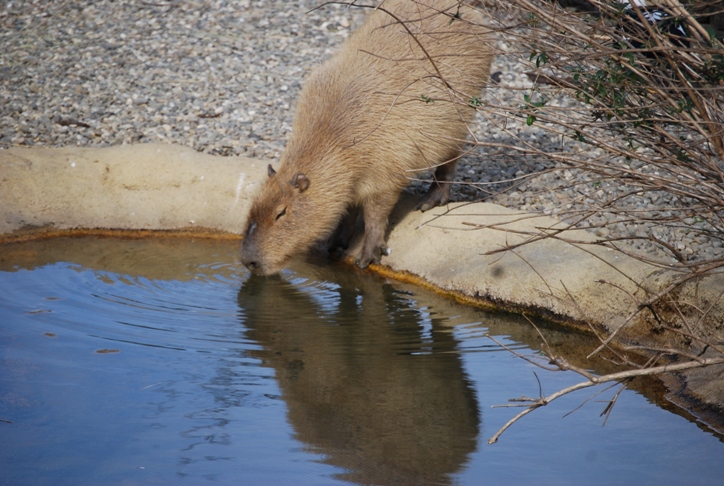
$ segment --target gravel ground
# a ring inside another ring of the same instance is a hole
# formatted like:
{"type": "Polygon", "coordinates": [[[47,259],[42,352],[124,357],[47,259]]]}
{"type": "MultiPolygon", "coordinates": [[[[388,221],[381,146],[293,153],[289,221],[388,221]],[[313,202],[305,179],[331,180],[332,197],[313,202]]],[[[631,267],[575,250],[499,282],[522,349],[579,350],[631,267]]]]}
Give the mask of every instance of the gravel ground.
{"type": "MultiPolygon", "coordinates": [[[[363,18],[363,10],[332,6],[310,12],[321,0],[165,0],[21,0],[2,3],[0,15],[0,148],[19,146],[102,146],[149,142],[165,142],[189,146],[206,153],[278,160],[291,126],[294,99],[310,69],[328,57],[363,18]]],[[[461,162],[454,194],[457,200],[485,199],[533,212],[558,215],[572,222],[579,211],[590,210],[623,190],[620,184],[594,180],[581,171],[558,168],[545,156],[523,155],[505,148],[477,146],[461,162]]],[[[722,252],[721,240],[687,229],[628,223],[615,213],[604,213],[578,226],[608,225],[594,230],[601,236],[638,238],[653,235],[672,245],[688,260],[712,258],[722,252]]],[[[523,120],[481,114],[473,132],[477,140],[508,144],[531,143],[546,152],[586,153],[576,141],[551,135],[539,126],[528,127],[523,120]]],[[[495,81],[482,97],[485,104],[514,104],[533,86],[522,63],[528,57],[520,54],[503,38],[493,68],[495,81]]],[[[628,248],[664,262],[673,261],[671,254],[645,240],[634,240],[628,248]]],[[[670,202],[665,195],[633,203],[649,208],[656,203],[663,211],[670,202]]],[[[422,183],[414,183],[411,190],[421,191],[422,183]]],[[[707,226],[696,219],[689,220],[692,225],[707,226]]]]}

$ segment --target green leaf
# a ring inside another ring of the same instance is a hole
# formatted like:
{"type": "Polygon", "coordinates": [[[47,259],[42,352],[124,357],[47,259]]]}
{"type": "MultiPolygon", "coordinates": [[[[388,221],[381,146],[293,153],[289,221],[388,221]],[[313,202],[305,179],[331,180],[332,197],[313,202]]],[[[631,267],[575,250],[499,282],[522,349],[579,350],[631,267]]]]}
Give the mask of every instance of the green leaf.
{"type": "Polygon", "coordinates": [[[536,68],[540,67],[540,65],[545,64],[546,64],[548,60],[548,56],[546,52],[541,52],[538,56],[536,60],[536,68]]]}

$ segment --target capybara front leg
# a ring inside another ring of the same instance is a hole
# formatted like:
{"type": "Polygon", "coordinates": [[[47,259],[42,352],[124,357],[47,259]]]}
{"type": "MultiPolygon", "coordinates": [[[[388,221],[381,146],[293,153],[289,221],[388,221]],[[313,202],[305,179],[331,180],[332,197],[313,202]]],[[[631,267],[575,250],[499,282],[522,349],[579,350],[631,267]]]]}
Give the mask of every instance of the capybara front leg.
{"type": "Polygon", "coordinates": [[[427,192],[420,201],[416,207],[423,212],[438,206],[443,205],[449,202],[451,186],[454,179],[457,163],[457,157],[453,159],[437,168],[434,174],[434,179],[427,192]]]}
{"type": "Polygon", "coordinates": [[[355,262],[360,268],[365,268],[371,263],[379,263],[382,256],[387,254],[387,246],[385,241],[385,237],[388,221],[388,217],[396,201],[398,194],[394,194],[392,198],[382,198],[374,200],[365,204],[363,209],[364,213],[365,232],[364,236],[363,245],[358,257],[355,262]]]}

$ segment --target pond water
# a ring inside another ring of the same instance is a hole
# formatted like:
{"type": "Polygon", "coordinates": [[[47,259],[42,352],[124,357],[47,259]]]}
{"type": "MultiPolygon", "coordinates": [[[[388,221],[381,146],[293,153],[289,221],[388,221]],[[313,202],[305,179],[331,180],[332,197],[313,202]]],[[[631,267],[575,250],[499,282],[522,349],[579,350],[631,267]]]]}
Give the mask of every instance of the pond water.
{"type": "MultiPolygon", "coordinates": [[[[463,307],[424,290],[341,267],[298,262],[277,278],[254,278],[236,261],[237,242],[170,239],[131,240],[82,238],[0,246],[0,484],[67,485],[244,484],[309,485],[340,484],[720,484],[724,475],[724,446],[720,437],[668,405],[656,380],[639,380],[622,392],[605,427],[600,414],[618,387],[596,396],[565,418],[598,390],[578,392],[524,417],[491,446],[486,440],[520,409],[491,407],[519,396],[539,396],[539,380],[545,394],[583,380],[575,374],[540,370],[489,339],[489,335],[521,354],[539,354],[540,337],[525,319],[463,307]]],[[[542,323],[542,332],[553,347],[574,362],[596,346],[590,338],[556,330],[542,323]]],[[[597,373],[613,370],[610,362],[595,363],[597,373]]]]}

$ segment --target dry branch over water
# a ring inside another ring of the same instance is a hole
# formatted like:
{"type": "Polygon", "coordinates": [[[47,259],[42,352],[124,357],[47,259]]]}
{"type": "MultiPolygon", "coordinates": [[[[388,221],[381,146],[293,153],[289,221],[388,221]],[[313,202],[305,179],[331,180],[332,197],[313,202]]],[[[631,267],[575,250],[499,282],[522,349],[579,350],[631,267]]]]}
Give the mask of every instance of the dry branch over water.
{"type": "MultiPolygon", "coordinates": [[[[594,246],[608,248],[639,260],[672,276],[665,286],[656,288],[639,281],[637,294],[627,294],[635,309],[623,325],[607,335],[592,326],[601,343],[592,356],[622,337],[618,334],[634,319],[648,323],[660,346],[627,347],[651,357],[643,367],[616,353],[617,359],[627,370],[596,377],[548,351],[545,358],[549,367],[577,372],[587,380],[550,395],[523,399],[511,406],[526,407],[490,439],[491,444],[511,425],[530,412],[574,391],[610,382],[626,383],[631,377],[675,372],[724,363],[719,322],[712,318],[712,310],[721,305],[721,298],[683,297],[685,286],[694,287],[721,273],[724,266],[724,60],[721,8],[702,2],[681,3],[675,0],[641,2],[589,0],[567,9],[555,1],[516,0],[502,1],[477,2],[497,13],[501,38],[517,46],[517,55],[527,59],[527,72],[533,87],[519,91],[518,103],[509,103],[510,97],[485,100],[489,103],[481,109],[489,123],[498,123],[502,130],[522,123],[546,133],[549,138],[574,140],[575,150],[553,150],[512,130],[502,149],[551,160],[554,166],[550,173],[531,177],[497,199],[512,207],[510,195],[522,201],[537,200],[535,193],[551,202],[546,212],[561,218],[563,224],[521,234],[523,239],[493,252],[515,254],[518,248],[551,237],[584,251],[594,246]],[[577,238],[583,228],[597,236],[577,238]]],[[[495,145],[495,141],[479,139],[480,146],[495,145]]],[[[504,224],[484,227],[505,230],[504,224]]],[[[615,397],[603,413],[610,413],[615,397]]]]}

